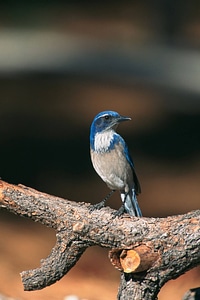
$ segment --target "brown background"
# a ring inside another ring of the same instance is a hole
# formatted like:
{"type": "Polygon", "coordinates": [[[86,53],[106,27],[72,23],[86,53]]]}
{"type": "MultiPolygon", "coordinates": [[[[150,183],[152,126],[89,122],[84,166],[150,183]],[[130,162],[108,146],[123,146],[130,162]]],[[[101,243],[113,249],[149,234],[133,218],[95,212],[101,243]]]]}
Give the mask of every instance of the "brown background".
{"type": "MultiPolygon", "coordinates": [[[[164,217],[168,215],[184,213],[199,208],[200,182],[200,144],[199,139],[200,117],[199,87],[200,71],[198,67],[200,59],[199,49],[200,29],[198,3],[191,1],[189,6],[186,1],[163,1],[162,7],[158,1],[152,1],[151,6],[144,1],[126,1],[122,4],[117,1],[111,5],[66,2],[50,1],[47,6],[36,1],[34,5],[23,3],[6,6],[1,5],[0,16],[0,173],[2,179],[11,183],[21,183],[42,191],[77,201],[98,202],[108,193],[108,189],[92,168],[89,155],[89,127],[95,115],[102,110],[112,109],[132,118],[131,122],[121,124],[118,131],[128,143],[142,187],[142,194],[138,197],[143,215],[164,217]]],[[[22,270],[38,267],[41,258],[47,256],[55,242],[54,231],[1,210],[0,216],[0,293],[19,299],[63,299],[65,295],[76,294],[82,299],[95,300],[110,300],[116,298],[119,280],[119,272],[110,265],[107,256],[107,250],[96,247],[87,250],[75,267],[59,282],[41,291],[24,293],[19,274],[22,270]]],[[[159,294],[159,300],[179,300],[189,288],[200,286],[200,268],[195,268],[178,279],[167,283],[159,294]]],[[[120,206],[120,196],[116,193],[107,204],[116,209],[120,206]]]]}

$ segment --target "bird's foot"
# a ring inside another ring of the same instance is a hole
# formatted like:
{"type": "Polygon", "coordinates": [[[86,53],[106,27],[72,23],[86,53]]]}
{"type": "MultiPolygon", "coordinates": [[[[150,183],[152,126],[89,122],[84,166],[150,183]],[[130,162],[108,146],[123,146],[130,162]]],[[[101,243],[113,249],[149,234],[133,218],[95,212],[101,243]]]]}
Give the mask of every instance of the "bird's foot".
{"type": "Polygon", "coordinates": [[[91,209],[90,209],[91,211],[98,210],[103,209],[101,208],[105,207],[105,204],[106,202],[115,191],[116,190],[111,190],[111,192],[100,202],[96,204],[92,205],[91,209]]]}
{"type": "Polygon", "coordinates": [[[105,203],[106,201],[104,198],[102,201],[96,204],[92,205],[91,210],[90,208],[91,211],[98,210],[103,209],[101,208],[105,207],[105,203]]]}
{"type": "Polygon", "coordinates": [[[124,204],[115,212],[114,211],[113,218],[118,217],[119,217],[123,214],[125,213],[125,209],[124,204]]]}

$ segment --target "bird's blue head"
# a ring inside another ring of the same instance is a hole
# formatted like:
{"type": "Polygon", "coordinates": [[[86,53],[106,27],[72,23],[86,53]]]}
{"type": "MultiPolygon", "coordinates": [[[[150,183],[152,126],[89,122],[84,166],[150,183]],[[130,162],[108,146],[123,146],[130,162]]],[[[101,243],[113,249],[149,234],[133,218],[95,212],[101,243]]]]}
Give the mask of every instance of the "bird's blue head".
{"type": "Polygon", "coordinates": [[[120,122],[126,121],[132,119],[130,117],[126,117],[122,116],[118,113],[114,111],[103,111],[96,115],[91,125],[90,132],[90,144],[93,145],[95,136],[95,134],[104,132],[112,129],[115,130],[120,122]]]}

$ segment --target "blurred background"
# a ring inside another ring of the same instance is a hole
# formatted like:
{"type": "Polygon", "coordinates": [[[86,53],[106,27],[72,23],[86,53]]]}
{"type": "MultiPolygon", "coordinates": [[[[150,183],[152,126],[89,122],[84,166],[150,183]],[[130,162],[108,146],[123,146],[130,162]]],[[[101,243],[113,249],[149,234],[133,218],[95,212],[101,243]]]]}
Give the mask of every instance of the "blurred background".
{"type": "MultiPolygon", "coordinates": [[[[118,131],[124,138],[129,146],[142,187],[142,193],[139,197],[140,206],[144,216],[163,217],[170,215],[185,213],[199,208],[200,180],[200,27],[200,2],[196,0],[130,1],[96,2],[84,1],[11,1],[0,5],[0,175],[2,180],[16,184],[20,183],[48,193],[72,200],[96,203],[103,199],[109,190],[92,168],[89,153],[89,129],[94,116],[102,110],[114,110],[123,115],[132,117],[132,121],[120,125],[118,131]]],[[[97,300],[107,300],[116,299],[120,275],[110,264],[107,257],[108,250],[97,247],[88,249],[74,268],[61,280],[52,286],[40,291],[24,293],[19,274],[21,271],[38,267],[41,259],[47,256],[55,242],[55,232],[43,226],[0,210],[0,293],[19,299],[29,300],[36,299],[64,299],[66,295],[76,294],[80,299],[97,300]]],[[[176,280],[168,282],[162,289],[159,295],[159,300],[179,300],[189,288],[200,286],[200,268],[195,268],[176,280]]],[[[117,210],[120,205],[120,197],[117,193],[109,200],[108,205],[117,210]]]]}

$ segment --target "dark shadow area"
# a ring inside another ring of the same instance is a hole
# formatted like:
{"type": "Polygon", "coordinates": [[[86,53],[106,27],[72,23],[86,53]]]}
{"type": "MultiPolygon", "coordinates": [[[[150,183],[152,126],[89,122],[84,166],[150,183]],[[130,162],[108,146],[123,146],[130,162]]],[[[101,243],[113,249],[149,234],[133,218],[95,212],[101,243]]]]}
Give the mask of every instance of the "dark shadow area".
{"type": "MultiPolygon", "coordinates": [[[[200,126],[200,13],[198,1],[165,1],[116,1],[111,3],[82,1],[57,1],[51,0],[47,3],[20,1],[0,4],[0,176],[3,180],[16,184],[20,183],[45,192],[73,200],[97,203],[103,199],[109,190],[92,168],[89,151],[89,129],[94,116],[101,111],[109,109],[115,110],[123,115],[132,117],[132,121],[119,126],[118,131],[128,144],[142,188],[142,192],[138,199],[145,216],[156,217],[182,213],[199,208],[200,126]]],[[[28,300],[64,299],[65,295],[76,294],[80,299],[101,300],[108,300],[116,298],[119,279],[119,273],[108,263],[105,249],[89,249],[78,264],[60,281],[44,290],[32,293],[23,292],[19,274],[23,270],[36,267],[42,257],[48,254],[55,240],[54,232],[49,236],[46,228],[32,222],[13,215],[3,209],[0,213],[1,231],[0,238],[1,292],[14,298],[28,300]]],[[[159,293],[159,300],[180,300],[187,289],[200,285],[199,269],[197,268],[168,284],[159,293]]],[[[117,209],[121,204],[119,193],[115,193],[107,204],[117,209]]]]}

